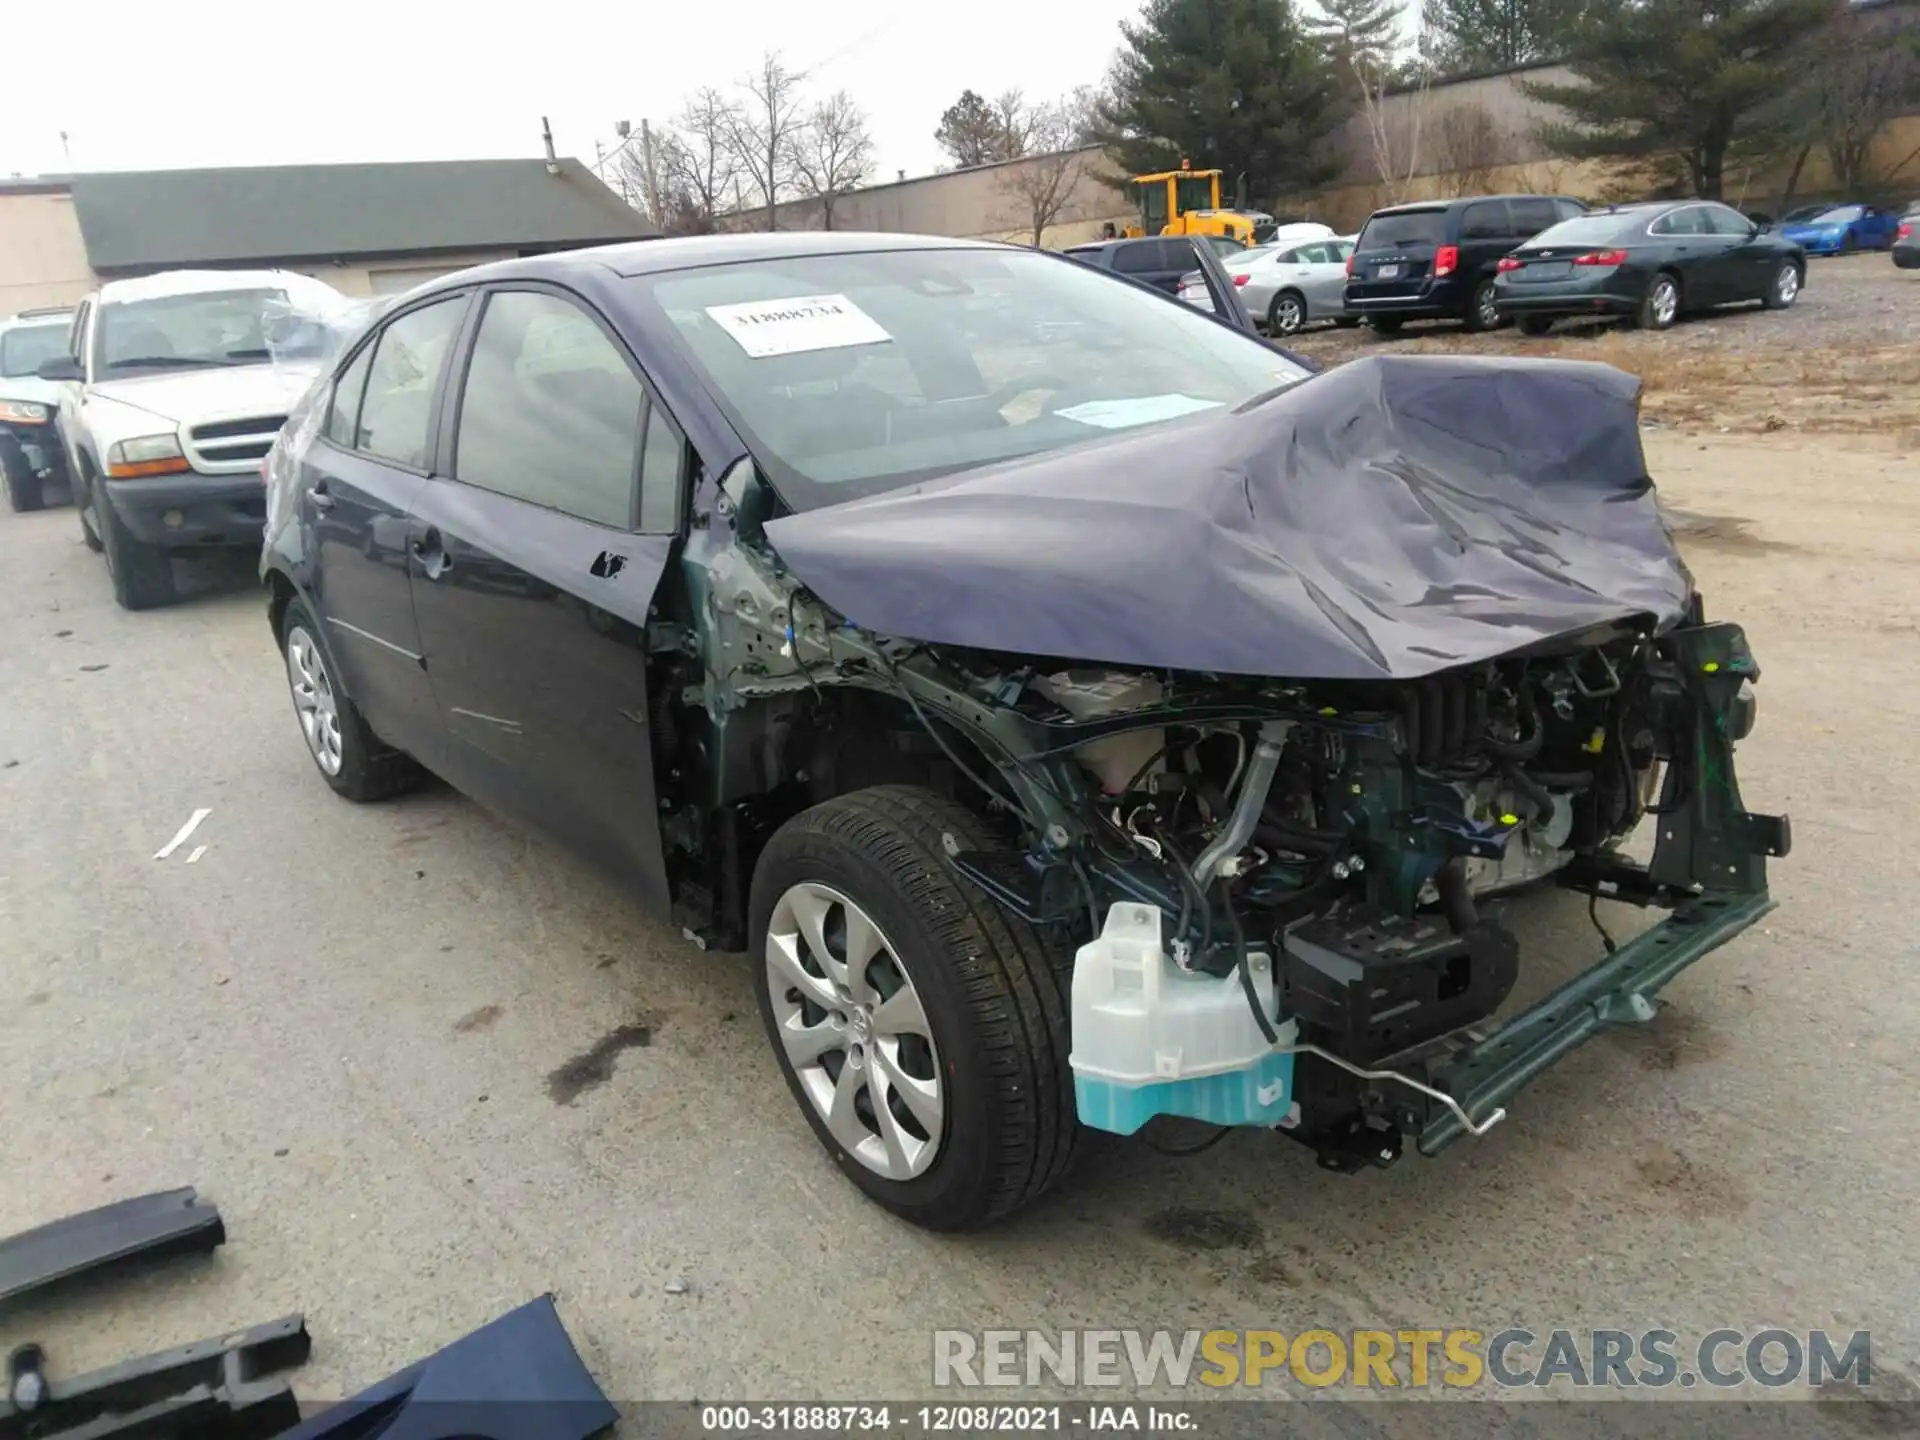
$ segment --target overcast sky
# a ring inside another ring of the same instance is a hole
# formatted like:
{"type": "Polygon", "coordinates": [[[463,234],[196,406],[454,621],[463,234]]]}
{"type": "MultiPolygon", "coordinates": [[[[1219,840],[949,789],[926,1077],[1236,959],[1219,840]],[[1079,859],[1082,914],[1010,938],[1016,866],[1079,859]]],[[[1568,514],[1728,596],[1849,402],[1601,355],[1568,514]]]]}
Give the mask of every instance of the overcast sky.
{"type": "Polygon", "coordinates": [[[942,159],[931,134],[942,111],[968,86],[989,96],[1018,85],[1032,98],[1049,98],[1099,78],[1120,41],[1118,22],[1138,12],[1140,0],[986,0],[914,5],[895,0],[626,0],[543,0],[454,7],[415,0],[323,0],[299,6],[206,0],[137,4],[124,1],[53,25],[51,35],[75,30],[76,46],[50,49],[40,65],[17,53],[0,87],[0,176],[66,171],[60,131],[67,131],[73,169],[91,170],[539,155],[541,115],[551,117],[557,150],[593,162],[596,139],[611,147],[616,120],[666,122],[699,85],[731,86],[770,48],[794,68],[811,71],[811,91],[850,90],[869,114],[880,180],[927,172],[942,159]],[[461,17],[449,25],[428,12],[461,17]]]}

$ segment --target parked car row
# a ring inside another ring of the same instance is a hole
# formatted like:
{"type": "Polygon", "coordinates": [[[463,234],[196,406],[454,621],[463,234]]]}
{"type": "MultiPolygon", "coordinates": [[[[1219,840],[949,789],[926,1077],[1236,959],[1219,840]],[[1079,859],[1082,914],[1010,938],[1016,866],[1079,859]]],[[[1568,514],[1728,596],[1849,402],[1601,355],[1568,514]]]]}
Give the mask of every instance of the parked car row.
{"type": "MultiPolygon", "coordinates": [[[[1566,196],[1498,195],[1400,204],[1376,211],[1355,236],[1320,235],[1239,250],[1223,259],[1247,309],[1270,334],[1291,335],[1309,323],[1367,324],[1380,334],[1393,334],[1412,320],[1456,320],[1475,332],[1513,322],[1524,334],[1544,334],[1560,318],[1611,316],[1648,329],[1665,329],[1685,315],[1748,302],[1779,310],[1793,305],[1806,284],[1809,256],[1886,248],[1901,268],[1920,267],[1915,211],[1899,217],[1867,204],[1808,207],[1775,224],[1714,201],[1687,200],[1595,207],[1566,196]]],[[[1173,287],[1180,298],[1206,309],[1210,299],[1198,273],[1191,271],[1173,287]]],[[[1162,260],[1161,287],[1176,261],[1162,260]]]]}
{"type": "MultiPolygon", "coordinates": [[[[1254,330],[1240,285],[1209,246],[1193,249],[1213,316],[1063,258],[969,240],[835,232],[681,238],[503,261],[431,280],[369,319],[336,323],[333,292],[279,272],[168,275],[108,284],[80,305],[35,373],[52,384],[83,527],[129,609],[166,599],[171,552],[216,543],[254,549],[300,737],[323,784],[354,802],[393,796],[427,773],[565,840],[704,948],[747,951],[765,1036],[796,1109],[840,1171],[876,1201],[921,1226],[959,1230],[1000,1220],[1060,1183],[1088,1131],[1131,1134],[1161,1115],[1284,1135],[1349,1173],[1486,1132],[1525,1085],[1590,1035],[1566,1017],[1623,1012],[1770,910],[1763,857],[1787,853],[1787,821],[1739,810],[1732,747],[1753,725],[1753,662],[1740,627],[1704,614],[1641,470],[1605,460],[1637,452],[1637,382],[1605,367],[1536,360],[1376,356],[1321,374],[1254,330]],[[1531,956],[1480,898],[1546,880],[1676,911],[1493,1029],[1531,956]],[[1404,471],[1449,494],[1445,524],[1355,476],[1404,471]],[[1659,795],[1669,816],[1645,869],[1618,849],[1659,795]],[[1457,536],[1553,534],[1552,567],[1457,536]]],[[[1281,241],[1290,266],[1330,266],[1335,236],[1281,241]]]]}

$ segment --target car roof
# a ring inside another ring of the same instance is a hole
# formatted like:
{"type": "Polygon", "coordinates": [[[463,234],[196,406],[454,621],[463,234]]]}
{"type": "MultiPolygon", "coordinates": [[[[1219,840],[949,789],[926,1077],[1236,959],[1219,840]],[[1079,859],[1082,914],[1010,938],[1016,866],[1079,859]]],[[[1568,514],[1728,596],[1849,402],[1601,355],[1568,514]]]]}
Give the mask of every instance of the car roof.
{"type": "Polygon", "coordinates": [[[1374,215],[1389,215],[1406,213],[1447,211],[1479,202],[1524,199],[1573,199],[1573,197],[1537,192],[1511,192],[1513,193],[1487,194],[1425,201],[1407,202],[1381,208],[1373,212],[1374,215]]]}
{"type": "Polygon", "coordinates": [[[98,293],[101,304],[117,303],[182,295],[251,289],[285,289],[289,295],[331,296],[344,299],[333,287],[299,272],[270,269],[208,270],[163,271],[152,275],[107,281],[98,293]]]}

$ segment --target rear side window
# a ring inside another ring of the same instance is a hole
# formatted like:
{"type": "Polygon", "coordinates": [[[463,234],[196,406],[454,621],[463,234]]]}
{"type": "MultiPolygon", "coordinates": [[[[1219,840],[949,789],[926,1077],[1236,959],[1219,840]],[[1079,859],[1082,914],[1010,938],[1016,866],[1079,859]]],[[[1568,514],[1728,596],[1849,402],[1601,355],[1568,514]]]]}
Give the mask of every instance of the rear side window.
{"type": "Polygon", "coordinates": [[[344,448],[352,448],[361,404],[374,352],[374,345],[366,345],[336,384],[325,433],[328,439],[344,448]]]}
{"type": "Polygon", "coordinates": [[[1612,213],[1586,214],[1563,222],[1535,236],[1530,243],[1542,247],[1560,245],[1574,246],[1603,244],[1619,237],[1632,227],[1636,217],[1612,213]]]}
{"type": "Polygon", "coordinates": [[[416,470],[426,469],[434,395],[440,369],[464,314],[466,296],[454,296],[402,315],[386,326],[375,344],[354,433],[353,449],[416,470]]]}
{"type": "Polygon", "coordinates": [[[1161,258],[1163,246],[1160,242],[1150,241],[1116,247],[1111,256],[1113,269],[1118,273],[1135,274],[1168,268],[1161,258]]]}
{"type": "Polygon", "coordinates": [[[1557,198],[1553,201],[1558,217],[1562,219],[1571,219],[1586,213],[1586,207],[1579,201],[1569,198],[1557,198]]]}
{"type": "Polygon", "coordinates": [[[1511,200],[1508,205],[1513,235],[1524,238],[1534,236],[1557,222],[1562,217],[1555,202],[1549,199],[1529,197],[1511,200]]]}
{"type": "Polygon", "coordinates": [[[467,371],[457,425],[455,476],[462,483],[536,504],[611,528],[630,529],[634,519],[634,486],[645,404],[645,390],[618,348],[586,312],[568,300],[540,292],[500,292],[488,298],[467,371]]]}
{"type": "Polygon", "coordinates": [[[1360,236],[1357,248],[1363,252],[1423,245],[1437,245],[1444,242],[1446,214],[1443,208],[1378,214],[1369,219],[1360,236]]]}
{"type": "Polygon", "coordinates": [[[1507,204],[1503,201],[1481,201],[1466,206],[1462,218],[1460,237],[1463,241],[1473,241],[1509,238],[1516,232],[1509,218],[1507,204]]]}

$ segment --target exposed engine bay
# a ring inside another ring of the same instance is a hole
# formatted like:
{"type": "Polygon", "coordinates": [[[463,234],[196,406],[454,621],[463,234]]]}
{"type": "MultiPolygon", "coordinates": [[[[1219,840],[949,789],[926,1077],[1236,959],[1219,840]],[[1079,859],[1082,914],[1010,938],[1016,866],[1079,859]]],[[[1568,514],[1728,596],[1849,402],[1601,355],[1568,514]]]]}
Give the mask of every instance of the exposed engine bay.
{"type": "Polygon", "coordinates": [[[719,478],[711,529],[688,555],[701,614],[654,637],[677,651],[654,728],[718,788],[663,796],[665,847],[684,926],[719,945],[745,942],[733,923],[758,836],[810,804],[874,783],[916,783],[999,818],[1004,848],[949,847],[944,861],[1008,912],[1073,946],[1072,1078],[1081,1122],[1128,1134],[1159,1114],[1275,1129],[1308,1143],[1334,1169],[1391,1162],[1409,1136],[1425,1154],[1497,1123],[1505,1098],[1596,1032],[1651,1019],[1660,986],[1770,909],[1764,859],[1788,853],[1787,821],[1744,811],[1733,775],[1733,746],[1753,728],[1758,668],[1737,625],[1708,621],[1640,469],[1632,380],[1597,365],[1504,370],[1446,362],[1357,363],[1213,427],[1218,454],[1180,466],[1179,436],[1144,436],[1125,451],[1076,451],[913,493],[783,518],[750,469],[719,478]],[[1528,960],[1485,901],[1534,882],[1673,914],[1620,946],[1599,929],[1604,958],[1524,1012],[1495,1021],[1528,960]],[[1183,598],[1178,609],[1109,558],[1128,549],[1145,574],[1183,598]],[[1647,816],[1658,822],[1648,863],[1620,849],[1647,816]],[[1346,472],[1379,482],[1375,499],[1340,498],[1346,472]],[[1461,416],[1462,397],[1495,395],[1502,410],[1461,416]],[[1045,528],[1084,527],[1071,547],[1045,528]],[[1313,387],[1320,408],[1284,408],[1313,387]],[[1153,567],[1143,531],[1169,555],[1153,567]]]}

